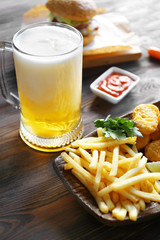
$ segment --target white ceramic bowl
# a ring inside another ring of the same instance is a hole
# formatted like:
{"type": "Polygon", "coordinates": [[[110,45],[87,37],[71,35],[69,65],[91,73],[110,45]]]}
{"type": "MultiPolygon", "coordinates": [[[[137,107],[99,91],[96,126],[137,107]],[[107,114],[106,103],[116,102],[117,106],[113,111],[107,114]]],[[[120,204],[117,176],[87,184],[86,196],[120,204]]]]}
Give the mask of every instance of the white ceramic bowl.
{"type": "Polygon", "coordinates": [[[91,91],[96,95],[114,104],[115,104],[122,100],[135,86],[139,81],[141,79],[138,76],[128,71],[121,69],[117,67],[111,67],[96,79],[90,86],[91,91]],[[116,72],[121,74],[126,75],[130,77],[134,80],[128,88],[128,89],[123,92],[120,96],[116,97],[112,96],[109,94],[98,89],[97,88],[98,83],[102,80],[109,76],[111,73],[116,72]]]}

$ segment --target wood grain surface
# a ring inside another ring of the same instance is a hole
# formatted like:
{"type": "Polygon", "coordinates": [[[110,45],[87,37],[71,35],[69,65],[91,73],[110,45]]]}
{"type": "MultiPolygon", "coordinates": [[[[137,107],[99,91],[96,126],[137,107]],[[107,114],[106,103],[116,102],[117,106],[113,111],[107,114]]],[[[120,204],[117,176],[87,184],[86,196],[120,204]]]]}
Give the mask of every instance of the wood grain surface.
{"type": "MultiPolygon", "coordinates": [[[[160,239],[159,218],[143,223],[137,224],[135,223],[128,226],[110,227],[104,225],[98,221],[79,205],[65,187],[57,175],[53,168],[53,162],[59,153],[42,153],[31,149],[23,143],[19,136],[19,110],[16,110],[3,99],[2,95],[0,95],[0,239],[5,240],[75,240],[82,239],[101,240],[105,239],[116,240],[121,239],[126,240],[143,239],[147,240],[154,239],[160,239]]],[[[132,29],[140,36],[141,40],[142,57],[138,61],[120,64],[117,66],[132,72],[141,78],[139,83],[118,105],[113,105],[93,95],[89,87],[93,80],[110,67],[108,66],[84,69],[83,76],[82,107],[82,116],[85,128],[84,136],[94,130],[93,121],[98,118],[103,118],[110,113],[113,117],[122,115],[133,110],[135,106],[141,103],[150,103],[160,100],[160,61],[148,57],[147,48],[151,46],[160,46],[160,0],[136,0],[132,1],[124,0],[97,0],[98,7],[107,7],[108,12],[117,12],[126,16],[130,23],[132,29]]],[[[45,3],[45,1],[37,0],[28,1],[28,0],[15,1],[11,0],[0,0],[0,40],[11,40],[14,34],[21,26],[22,17],[25,12],[39,3],[45,3]]],[[[9,83],[11,87],[15,87],[15,75],[10,56],[9,55],[7,73],[9,77],[9,83]]]]}

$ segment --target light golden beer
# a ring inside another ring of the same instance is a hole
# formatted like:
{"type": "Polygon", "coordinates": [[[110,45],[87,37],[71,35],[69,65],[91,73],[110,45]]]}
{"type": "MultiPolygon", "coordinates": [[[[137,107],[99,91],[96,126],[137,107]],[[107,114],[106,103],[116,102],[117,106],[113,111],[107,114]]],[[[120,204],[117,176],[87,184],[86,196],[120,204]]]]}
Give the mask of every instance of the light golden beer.
{"type": "Polygon", "coordinates": [[[29,54],[25,55],[15,49],[14,52],[14,57],[17,80],[21,109],[21,121],[24,128],[30,133],[41,138],[54,138],[62,136],[72,131],[77,127],[81,120],[81,102],[82,80],[82,46],[73,51],[72,50],[76,45],[78,40],[76,35],[69,33],[70,29],[64,32],[64,29],[50,29],[54,27],[50,27],[46,26],[45,28],[40,26],[36,33],[34,28],[31,32],[28,31],[24,36],[22,35],[17,41],[18,47],[23,49],[26,52],[33,52],[34,56],[29,54]],[[41,40],[39,47],[37,43],[39,37],[41,40]],[[62,44],[64,47],[64,41],[66,41],[65,46],[62,50],[62,44]],[[33,41],[27,41],[30,37],[33,41]],[[55,46],[55,41],[59,44],[55,46]],[[52,35],[54,30],[55,36],[52,35]],[[70,34],[67,41],[68,33],[70,34]],[[62,35],[65,35],[62,40],[62,35]]]}
{"type": "Polygon", "coordinates": [[[18,87],[21,105],[21,109],[22,119],[23,124],[28,131],[41,137],[48,137],[59,136],[71,131],[77,126],[80,120],[81,104],[81,72],[79,67],[80,61],[80,57],[76,56],[65,63],[43,66],[35,66],[23,62],[19,59],[15,57],[15,61],[17,77],[18,81],[18,87]],[[23,76],[22,78],[19,76],[23,76]]]}

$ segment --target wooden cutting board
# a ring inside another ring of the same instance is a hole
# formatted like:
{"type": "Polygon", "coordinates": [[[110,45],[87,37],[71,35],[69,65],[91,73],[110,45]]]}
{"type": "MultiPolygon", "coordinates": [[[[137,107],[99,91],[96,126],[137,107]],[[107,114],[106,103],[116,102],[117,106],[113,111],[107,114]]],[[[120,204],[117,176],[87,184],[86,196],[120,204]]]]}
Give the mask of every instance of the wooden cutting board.
{"type": "Polygon", "coordinates": [[[88,68],[105,65],[110,65],[125,62],[133,61],[138,60],[141,56],[142,55],[141,51],[139,47],[135,47],[130,50],[122,52],[109,54],[105,53],[101,55],[97,56],[83,56],[83,66],[84,68],[88,68]]]}

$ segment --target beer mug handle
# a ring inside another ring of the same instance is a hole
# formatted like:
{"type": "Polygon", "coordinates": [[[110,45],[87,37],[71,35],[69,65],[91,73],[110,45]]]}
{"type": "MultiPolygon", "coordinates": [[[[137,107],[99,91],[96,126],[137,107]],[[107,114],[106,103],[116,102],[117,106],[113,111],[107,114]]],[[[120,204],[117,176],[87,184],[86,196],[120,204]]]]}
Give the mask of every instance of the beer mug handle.
{"type": "Polygon", "coordinates": [[[14,94],[14,93],[10,91],[6,77],[5,68],[5,53],[6,51],[13,52],[12,46],[11,42],[3,41],[1,42],[0,43],[1,58],[0,71],[0,83],[2,95],[6,101],[7,102],[14,106],[17,110],[18,109],[20,108],[20,104],[19,97],[14,94]]]}

